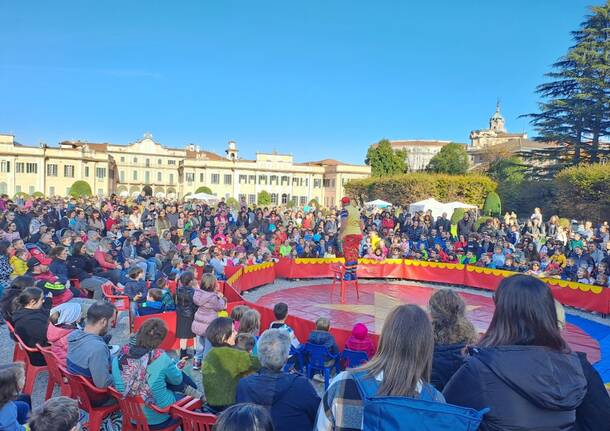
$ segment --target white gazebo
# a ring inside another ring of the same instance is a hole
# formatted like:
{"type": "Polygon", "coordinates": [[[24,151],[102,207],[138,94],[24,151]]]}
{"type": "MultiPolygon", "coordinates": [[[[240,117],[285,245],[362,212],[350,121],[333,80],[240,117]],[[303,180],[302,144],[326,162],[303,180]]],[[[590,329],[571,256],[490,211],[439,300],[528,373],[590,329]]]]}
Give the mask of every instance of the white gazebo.
{"type": "Polygon", "coordinates": [[[380,199],[377,199],[369,202],[365,202],[365,205],[379,208],[386,208],[392,206],[393,206],[392,203],[385,201],[384,201],[380,199]]]}

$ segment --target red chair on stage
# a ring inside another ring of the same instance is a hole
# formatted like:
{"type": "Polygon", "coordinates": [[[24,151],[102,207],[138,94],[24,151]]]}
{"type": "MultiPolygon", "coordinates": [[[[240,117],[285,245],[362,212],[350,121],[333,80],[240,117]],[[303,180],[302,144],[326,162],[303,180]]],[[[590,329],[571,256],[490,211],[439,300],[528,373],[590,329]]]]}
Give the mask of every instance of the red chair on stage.
{"type": "Polygon", "coordinates": [[[31,395],[33,390],[37,375],[41,372],[47,371],[47,366],[37,366],[32,364],[30,358],[29,353],[39,353],[38,349],[29,347],[25,344],[17,334],[13,332],[13,335],[16,341],[14,349],[22,351],[18,355],[14,353],[14,356],[18,356],[18,361],[22,361],[25,366],[25,384],[22,391],[24,394],[31,395]]]}
{"type": "Polygon", "coordinates": [[[71,392],[70,387],[58,365],[58,359],[49,347],[43,347],[37,344],[38,349],[45,359],[49,376],[48,377],[48,382],[45,396],[45,400],[48,400],[53,394],[53,390],[57,384],[60,388],[60,395],[71,397],[71,392]]]}
{"type": "Polygon", "coordinates": [[[80,409],[86,411],[89,416],[88,429],[92,431],[95,430],[100,430],[104,419],[109,415],[119,410],[119,404],[116,403],[109,405],[94,407],[91,396],[101,398],[110,398],[111,394],[108,389],[101,389],[94,386],[89,380],[82,376],[77,376],[70,373],[63,367],[59,365],[60,370],[67,379],[72,393],[72,397],[78,401],[80,409]]]}
{"type": "Polygon", "coordinates": [[[332,264],[330,268],[333,278],[333,282],[331,287],[330,296],[331,303],[332,301],[333,293],[337,282],[340,284],[340,301],[342,304],[345,303],[345,295],[346,289],[348,285],[354,285],[356,292],[358,300],[359,298],[359,294],[358,279],[351,280],[345,280],[345,267],[341,262],[336,264],[332,264]]]}
{"type": "MultiPolygon", "coordinates": [[[[143,412],[142,407],[145,405],[158,413],[169,415],[171,407],[161,408],[151,404],[145,404],[141,397],[125,397],[114,388],[109,388],[109,391],[113,397],[117,400],[122,416],[122,430],[129,431],[151,431],[143,412]]],[[[180,422],[176,420],[176,422],[163,428],[155,428],[156,430],[163,431],[174,431],[180,426],[180,422]]]]}
{"type": "Polygon", "coordinates": [[[212,414],[196,412],[193,410],[201,409],[202,405],[202,400],[190,397],[186,397],[171,406],[171,416],[179,420],[180,419],[182,431],[211,431],[216,421],[216,416],[212,414]]]}
{"type": "MultiPolygon", "coordinates": [[[[116,287],[110,282],[102,284],[101,286],[102,292],[107,301],[111,302],[116,307],[118,312],[127,311],[128,315],[128,323],[130,329],[131,327],[130,298],[124,295],[117,295],[112,289],[116,287]]],[[[113,327],[117,326],[116,325],[116,319],[113,323],[113,327]]]]}

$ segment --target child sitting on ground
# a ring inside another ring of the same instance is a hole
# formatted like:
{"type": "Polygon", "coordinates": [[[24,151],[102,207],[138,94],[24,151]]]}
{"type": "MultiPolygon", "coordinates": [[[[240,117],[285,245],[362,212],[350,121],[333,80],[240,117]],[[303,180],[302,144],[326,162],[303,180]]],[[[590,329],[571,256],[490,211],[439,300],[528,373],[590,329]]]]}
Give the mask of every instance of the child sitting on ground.
{"type": "Polygon", "coordinates": [[[151,288],[147,293],[146,301],[142,303],[138,303],[137,313],[141,316],[163,313],[165,310],[165,306],[162,301],[164,293],[163,290],[156,288],[151,288]]]}
{"type": "Polygon", "coordinates": [[[273,311],[276,320],[271,323],[270,329],[281,329],[286,331],[290,335],[291,339],[291,346],[296,349],[300,346],[300,343],[291,327],[285,323],[288,313],[288,305],[281,302],[274,305],[273,311]]]}
{"type": "Polygon", "coordinates": [[[367,356],[369,359],[373,357],[376,351],[375,345],[371,339],[368,334],[368,328],[362,323],[358,323],[353,327],[351,336],[347,340],[345,347],[350,350],[366,352],[367,356]]]}
{"type": "Polygon", "coordinates": [[[340,352],[333,335],[329,332],[330,328],[330,320],[325,317],[321,317],[316,320],[316,329],[309,334],[308,343],[316,345],[325,346],[328,350],[330,354],[335,355],[340,352]]]}
{"type": "Polygon", "coordinates": [[[130,300],[130,307],[132,315],[136,315],[138,310],[138,305],[146,301],[147,295],[147,288],[146,283],[144,280],[145,275],[143,269],[136,266],[134,266],[129,269],[128,275],[129,281],[125,284],[124,293],[130,300]]]}

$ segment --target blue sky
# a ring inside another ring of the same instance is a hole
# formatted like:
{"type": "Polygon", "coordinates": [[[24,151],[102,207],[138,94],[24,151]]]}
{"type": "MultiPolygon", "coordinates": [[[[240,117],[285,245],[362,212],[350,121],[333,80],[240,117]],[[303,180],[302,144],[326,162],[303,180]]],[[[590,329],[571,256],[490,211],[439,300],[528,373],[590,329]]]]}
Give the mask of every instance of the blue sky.
{"type": "Polygon", "coordinates": [[[228,140],[236,140],[243,156],[252,158],[256,151],[291,152],[299,162],[330,157],[361,164],[369,144],[381,139],[446,139],[466,143],[470,129],[485,128],[499,96],[510,131],[531,131],[527,120],[516,117],[535,110],[538,99],[533,91],[551,64],[571,46],[570,31],[578,27],[592,1],[570,0],[515,0],[500,2],[486,0],[388,1],[341,0],[273,1],[61,1],[57,2],[0,0],[0,131],[13,133],[20,143],[31,145],[77,139],[99,142],[129,143],[149,132],[165,146],[182,147],[192,142],[207,150],[222,152],[228,140]]]}

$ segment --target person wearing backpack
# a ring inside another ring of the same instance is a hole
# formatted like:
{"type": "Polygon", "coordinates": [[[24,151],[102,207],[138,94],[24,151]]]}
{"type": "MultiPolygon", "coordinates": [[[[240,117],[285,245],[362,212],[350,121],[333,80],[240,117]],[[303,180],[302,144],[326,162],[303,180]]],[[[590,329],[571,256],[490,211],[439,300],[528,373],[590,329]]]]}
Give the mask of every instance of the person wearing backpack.
{"type": "MultiPolygon", "coordinates": [[[[135,345],[126,344],[112,360],[112,376],[115,388],[125,397],[141,396],[146,404],[153,404],[161,408],[168,407],[181,397],[180,393],[185,389],[181,367],[185,361],[176,363],[165,351],[159,348],[168,332],[167,325],[160,319],[153,318],[145,321],[136,334],[135,345]]],[[[168,415],[158,413],[144,405],[142,409],[148,424],[156,429],[161,429],[177,422],[168,415]]]]}
{"type": "MultiPolygon", "coordinates": [[[[583,373],[583,367],[577,354],[572,352],[561,336],[555,303],[549,287],[541,280],[530,275],[514,275],[503,280],[494,294],[495,310],[489,328],[476,347],[470,350],[470,357],[445,386],[443,393],[448,401],[457,405],[475,408],[490,407],[481,426],[481,430],[573,430],[577,424],[578,411],[595,402],[591,399],[585,402],[587,391],[587,380],[583,373]]],[[[599,409],[588,408],[590,423],[597,423],[596,427],[584,429],[608,430],[608,415],[598,402],[599,409]]]]}
{"type": "MultiPolygon", "coordinates": [[[[342,372],[334,378],[322,399],[316,422],[315,430],[362,430],[367,431],[380,430],[389,431],[394,430],[447,429],[438,425],[441,419],[444,427],[450,425],[454,430],[476,429],[476,425],[469,428],[459,426],[457,413],[463,413],[459,407],[445,405],[444,396],[429,383],[431,373],[434,342],[432,327],[427,314],[418,306],[410,304],[396,307],[387,317],[379,340],[379,349],[370,361],[358,368],[342,372]],[[421,424],[422,418],[429,418],[429,423],[421,424]]],[[[477,418],[477,412],[469,411],[473,418],[477,418]]]]}

